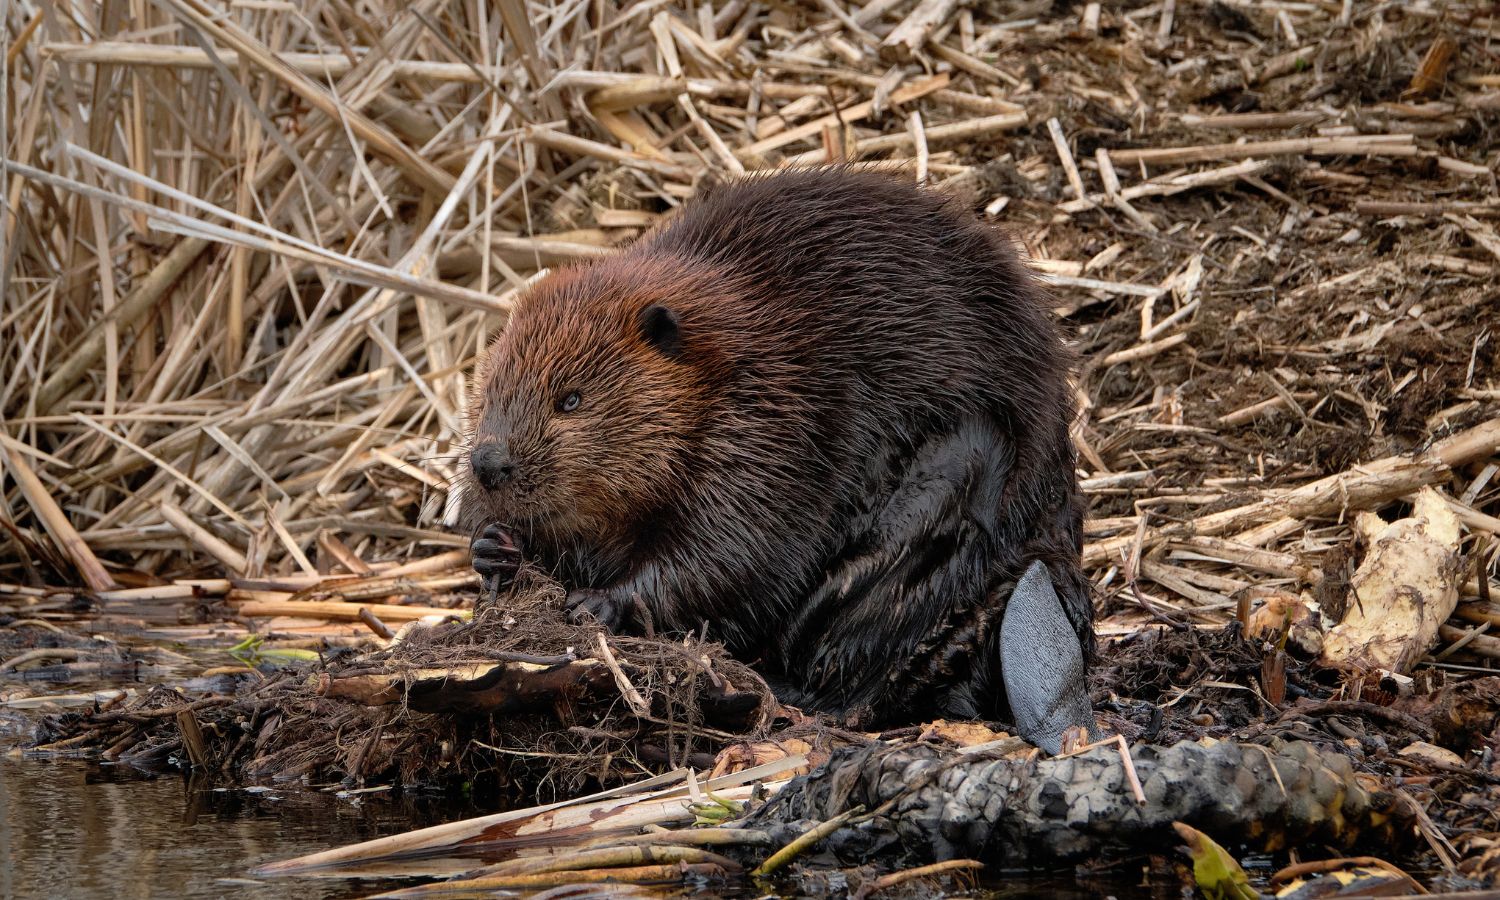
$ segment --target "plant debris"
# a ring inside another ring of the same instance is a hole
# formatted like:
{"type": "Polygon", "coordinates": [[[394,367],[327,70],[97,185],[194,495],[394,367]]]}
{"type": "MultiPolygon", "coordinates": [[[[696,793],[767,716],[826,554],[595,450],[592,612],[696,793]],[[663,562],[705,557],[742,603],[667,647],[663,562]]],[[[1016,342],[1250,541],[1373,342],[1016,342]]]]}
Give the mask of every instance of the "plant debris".
{"type": "Polygon", "coordinates": [[[1500,386],[1497,371],[1500,72],[1494,11],[1485,3],[1213,2],[957,3],[950,0],[790,3],[453,2],[76,4],[66,11],[20,0],[6,5],[5,217],[0,258],[0,679],[5,727],[39,754],[89,753],[142,766],[189,765],[245,780],[494,784],[497,797],[563,796],[686,766],[731,775],[875,750],[953,754],[1007,740],[936,726],[860,735],[777,704],[751,669],[723,655],[710,630],[686,639],[620,638],[564,624],[544,583],[500,606],[480,602],[450,489],[458,477],[471,364],[529,282],[566,263],[602,256],[667,218],[704,183],[780,166],[836,163],[887,167],[957,196],[1022,242],[1084,358],[1076,439],[1089,510],[1083,561],[1095,587],[1101,648],[1092,686],[1101,723],[1139,749],[1190,741],[1309,743],[1410,805],[1427,885],[1500,885],[1496,572],[1500,517],[1500,386]],[[1402,644],[1336,669],[1320,663],[1334,622],[1374,623],[1363,588],[1377,572],[1396,572],[1388,598],[1440,598],[1402,644]],[[1429,571],[1391,565],[1400,535],[1430,532],[1429,571]]]}

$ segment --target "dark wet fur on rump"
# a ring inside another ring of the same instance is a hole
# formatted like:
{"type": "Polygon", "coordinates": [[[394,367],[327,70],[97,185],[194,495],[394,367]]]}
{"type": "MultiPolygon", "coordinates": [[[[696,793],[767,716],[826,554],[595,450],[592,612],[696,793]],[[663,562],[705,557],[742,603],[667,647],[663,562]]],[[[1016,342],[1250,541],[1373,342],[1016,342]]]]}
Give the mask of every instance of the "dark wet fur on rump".
{"type": "MultiPolygon", "coordinates": [[[[567,587],[611,588],[640,595],[659,629],[707,629],[741,658],[757,662],[790,701],[887,724],[941,715],[1002,715],[994,637],[1009,589],[1030,560],[1044,561],[1084,648],[1092,648],[1092,606],[1079,564],[1082,512],[1069,429],[1075,410],[1067,375],[1073,362],[1038,286],[1006,238],[945,197],[886,175],[822,169],[723,184],[617,256],[560,272],[533,290],[511,321],[539,355],[520,365],[499,340],[478,377],[480,436],[510,409],[505,430],[552,425],[514,421],[548,407],[501,385],[508,371],[557,370],[536,382],[556,391],[575,372],[610,373],[602,388],[631,437],[581,449],[538,437],[551,481],[569,484],[583,511],[561,526],[546,515],[516,525],[529,552],[554,568],[567,587]],[[670,307],[681,329],[671,348],[652,347],[632,325],[648,306],[670,307]]],[[[470,490],[464,507],[484,519],[498,514],[482,491],[470,490]]]]}

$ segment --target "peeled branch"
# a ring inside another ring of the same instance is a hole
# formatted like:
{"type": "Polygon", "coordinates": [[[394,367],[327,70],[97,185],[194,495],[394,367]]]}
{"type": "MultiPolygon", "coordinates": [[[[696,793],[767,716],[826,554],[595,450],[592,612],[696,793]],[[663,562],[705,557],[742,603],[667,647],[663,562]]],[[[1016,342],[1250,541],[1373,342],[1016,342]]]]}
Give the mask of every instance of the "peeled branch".
{"type": "Polygon", "coordinates": [[[1459,552],[1459,522],[1442,495],[1428,486],[1416,493],[1411,516],[1388,524],[1374,513],[1360,512],[1354,522],[1369,550],[1351,582],[1351,596],[1345,618],[1325,634],[1322,661],[1327,666],[1366,671],[1380,669],[1405,674],[1435,644],[1440,626],[1454,612],[1465,567],[1459,552]]]}
{"type": "Polygon", "coordinates": [[[346,698],[372,707],[400,703],[421,712],[498,714],[548,708],[568,700],[603,696],[613,676],[602,662],[590,658],[547,662],[513,661],[460,664],[447,667],[400,672],[379,672],[343,675],[317,674],[311,677],[311,685],[320,696],[346,698]]]}

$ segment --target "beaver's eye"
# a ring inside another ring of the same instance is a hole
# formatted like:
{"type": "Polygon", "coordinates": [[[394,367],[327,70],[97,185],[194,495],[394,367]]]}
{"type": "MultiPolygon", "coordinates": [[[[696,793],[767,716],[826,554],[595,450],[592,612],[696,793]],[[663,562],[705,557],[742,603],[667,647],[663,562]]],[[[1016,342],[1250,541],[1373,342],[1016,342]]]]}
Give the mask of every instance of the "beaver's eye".
{"type": "Polygon", "coordinates": [[[578,391],[573,391],[561,398],[556,405],[557,410],[564,413],[573,411],[577,409],[581,402],[581,396],[578,391]]]}

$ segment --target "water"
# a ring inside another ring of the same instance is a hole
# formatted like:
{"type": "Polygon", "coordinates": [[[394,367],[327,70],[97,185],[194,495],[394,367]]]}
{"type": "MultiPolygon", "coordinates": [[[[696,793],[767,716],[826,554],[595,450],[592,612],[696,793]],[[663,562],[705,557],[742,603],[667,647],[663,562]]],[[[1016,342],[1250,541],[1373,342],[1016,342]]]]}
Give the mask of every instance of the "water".
{"type": "MultiPolygon", "coordinates": [[[[7,900],[186,898],[345,900],[416,882],[395,877],[407,865],[430,876],[445,869],[449,874],[473,867],[479,860],[425,860],[372,867],[368,877],[258,878],[252,872],[258,865],[491,811],[452,798],[400,799],[379,795],[350,799],[308,789],[218,788],[176,776],[147,778],[121,768],[77,760],[47,761],[0,758],[0,898],[7,900]]],[[[1129,866],[1101,879],[1004,875],[991,871],[980,890],[956,895],[987,900],[1039,897],[1079,900],[1092,897],[1155,898],[1181,897],[1181,889],[1171,877],[1142,880],[1129,866]]],[[[837,872],[782,882],[788,896],[815,895],[843,879],[837,872]]],[[[715,896],[749,898],[768,895],[743,879],[714,889],[715,896]]],[[[652,895],[684,898],[694,891],[659,885],[652,895]]],[[[916,896],[941,897],[943,893],[918,890],[916,896]]]]}
{"type": "Polygon", "coordinates": [[[327,900],[363,896],[394,886],[397,882],[336,879],[256,879],[249,872],[260,864],[413,829],[475,812],[425,809],[419,804],[371,799],[351,800],[309,790],[216,789],[177,777],[142,778],[120,769],[79,761],[4,760],[0,760],[0,898],[33,898],[235,898],[241,900],[295,896],[300,900],[327,900]]]}

